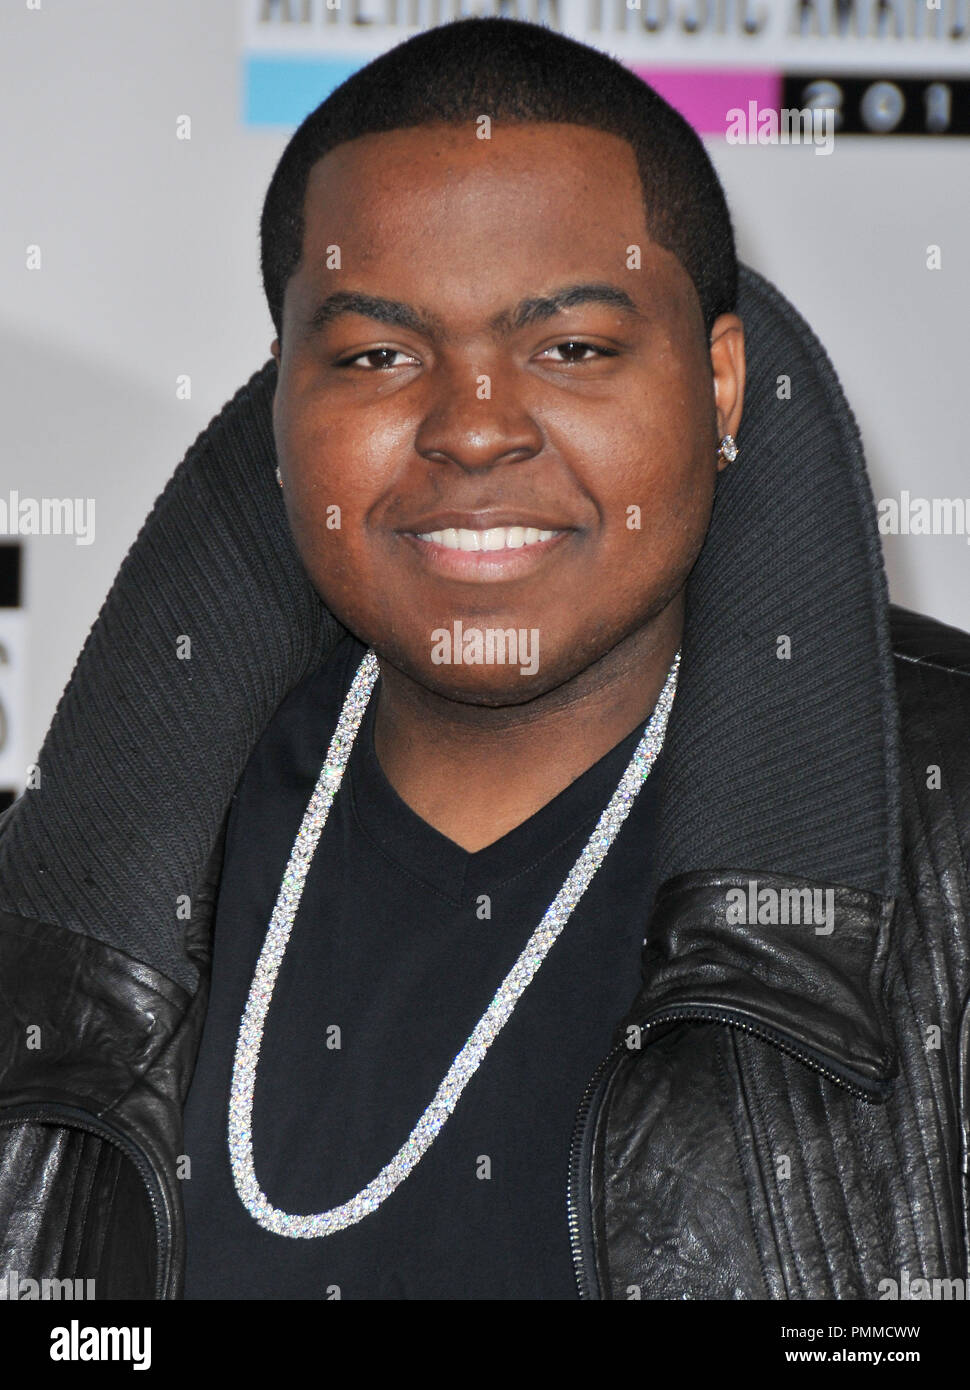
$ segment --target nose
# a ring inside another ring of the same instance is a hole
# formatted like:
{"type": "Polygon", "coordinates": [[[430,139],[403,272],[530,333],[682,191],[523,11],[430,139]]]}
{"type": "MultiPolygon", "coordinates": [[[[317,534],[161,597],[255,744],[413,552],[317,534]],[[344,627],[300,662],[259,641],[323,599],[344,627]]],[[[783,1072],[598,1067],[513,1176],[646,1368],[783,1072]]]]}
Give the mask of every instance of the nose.
{"type": "Polygon", "coordinates": [[[486,469],[502,463],[524,461],[536,456],[544,445],[542,430],[521,401],[512,373],[477,371],[466,363],[463,367],[436,371],[432,399],[417,432],[415,446],[420,456],[433,462],[454,464],[466,471],[486,469]]]}

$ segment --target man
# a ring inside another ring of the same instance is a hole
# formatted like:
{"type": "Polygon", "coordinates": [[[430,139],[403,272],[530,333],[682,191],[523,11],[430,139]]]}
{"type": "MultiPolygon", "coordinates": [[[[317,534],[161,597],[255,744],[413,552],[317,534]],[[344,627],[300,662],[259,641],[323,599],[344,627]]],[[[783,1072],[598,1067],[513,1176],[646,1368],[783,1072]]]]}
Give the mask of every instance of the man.
{"type": "Polygon", "coordinates": [[[820,345],[773,290],[747,271],[742,316],[730,217],[704,147],[676,113],[611,59],[529,24],[470,19],[416,37],[349,79],[297,131],[276,169],[262,217],[264,283],[276,331],[272,361],[203,436],[149,519],[88,642],[41,754],[42,790],[21,797],[0,835],[0,902],[8,1017],[0,1183],[8,1267],[96,1278],[100,1296],[220,1298],[876,1298],[900,1278],[966,1276],[967,847],[970,789],[960,738],[969,703],[970,637],[897,610],[892,640],[872,505],[853,421],[820,345]],[[274,463],[294,552],[266,493],[274,463]]]}

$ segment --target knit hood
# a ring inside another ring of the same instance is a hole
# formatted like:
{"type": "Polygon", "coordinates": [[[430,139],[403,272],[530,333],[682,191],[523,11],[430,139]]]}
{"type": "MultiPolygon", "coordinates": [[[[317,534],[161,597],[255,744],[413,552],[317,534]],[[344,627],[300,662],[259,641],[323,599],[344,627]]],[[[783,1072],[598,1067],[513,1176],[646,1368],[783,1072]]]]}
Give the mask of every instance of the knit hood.
{"type": "MultiPolygon", "coordinates": [[[[894,898],[899,874],[898,745],[885,576],[859,433],[834,369],[810,327],[769,281],[742,265],[738,311],[746,328],[747,380],[738,459],[719,475],[709,534],[688,583],[681,674],[667,734],[656,846],[658,884],[677,874],[732,867],[841,884],[894,898]]],[[[0,837],[0,909],[93,936],[194,990],[198,973],[185,948],[184,911],[212,858],[239,778],[257,740],[286,694],[328,656],[345,631],[317,597],[296,554],[277,485],[271,411],[277,371],[272,358],[241,388],[196,440],[161,494],[123,562],[63,693],[38,758],[42,784],[16,800],[0,837]]]]}

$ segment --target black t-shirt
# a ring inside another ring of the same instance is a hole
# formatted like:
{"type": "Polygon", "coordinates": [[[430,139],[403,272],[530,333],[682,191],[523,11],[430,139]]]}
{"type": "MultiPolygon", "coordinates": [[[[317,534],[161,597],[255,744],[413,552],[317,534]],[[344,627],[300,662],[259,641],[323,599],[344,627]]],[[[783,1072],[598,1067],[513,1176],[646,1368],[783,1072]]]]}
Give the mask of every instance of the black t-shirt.
{"type": "MultiPolygon", "coordinates": [[[[367,648],[347,635],[326,663],[290,692],[254,749],[233,799],[215,923],[211,994],[201,1048],[185,1111],[187,1257],[186,1298],[571,1299],[577,1295],[567,1223],[568,1160],[575,1119],[584,1091],[639,987],[641,950],[654,890],[652,841],[662,753],[607,857],[428,1151],[379,1208],[354,1225],[323,1238],[294,1239],[266,1231],[248,1214],[233,1186],[227,1139],[228,1098],[239,1023],[289,854],[353,675],[367,648]]],[[[645,726],[641,725],[537,813],[484,849],[469,853],[425,822],[396,794],[376,758],[373,737],[377,682],[313,859],[267,1017],[258,1066],[253,1111],[254,1173],[271,1204],[289,1213],[317,1213],[346,1202],[369,1183],[401,1147],[573,866],[623,773],[645,726]]]]}

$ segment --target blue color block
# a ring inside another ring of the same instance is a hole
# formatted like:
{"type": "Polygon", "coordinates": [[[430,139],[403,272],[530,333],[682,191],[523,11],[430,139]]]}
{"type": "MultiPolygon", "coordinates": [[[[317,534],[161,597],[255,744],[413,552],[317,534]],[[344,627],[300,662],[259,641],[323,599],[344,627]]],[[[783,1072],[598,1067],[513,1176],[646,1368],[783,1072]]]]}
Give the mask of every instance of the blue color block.
{"type": "Polygon", "coordinates": [[[282,54],[275,56],[246,56],[243,60],[243,121],[248,125],[295,127],[343,81],[370,61],[370,55],[340,55],[316,57],[293,54],[282,54]]]}

